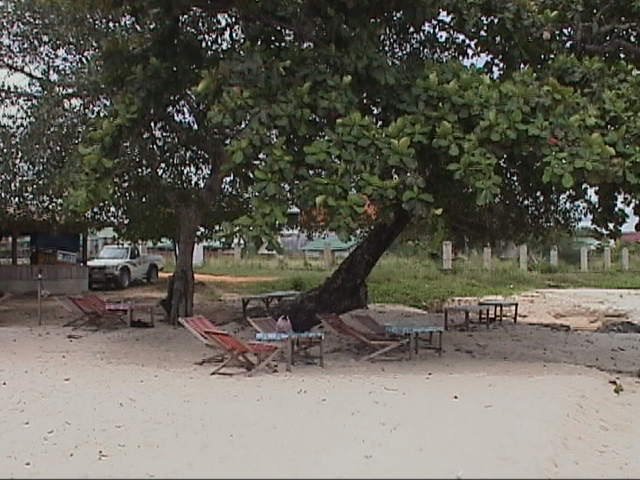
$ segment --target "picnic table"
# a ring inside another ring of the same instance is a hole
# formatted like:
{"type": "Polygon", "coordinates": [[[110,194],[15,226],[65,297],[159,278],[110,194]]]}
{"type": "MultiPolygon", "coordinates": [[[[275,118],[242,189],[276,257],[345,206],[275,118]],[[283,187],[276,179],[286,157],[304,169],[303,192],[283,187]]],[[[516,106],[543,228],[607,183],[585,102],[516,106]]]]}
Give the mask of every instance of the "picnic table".
{"type": "Polygon", "coordinates": [[[489,317],[490,305],[455,305],[455,306],[444,307],[444,326],[445,330],[448,330],[449,314],[463,312],[465,315],[465,327],[468,331],[470,324],[470,313],[478,313],[480,324],[485,317],[487,328],[489,328],[489,317]]]}
{"type": "Polygon", "coordinates": [[[428,339],[426,339],[426,349],[436,350],[440,356],[442,353],[442,339],[443,327],[439,326],[429,325],[401,324],[397,325],[385,325],[385,331],[390,334],[395,335],[409,336],[409,358],[412,359],[414,355],[418,355],[419,346],[421,338],[421,335],[428,334],[428,339]],[[438,342],[434,346],[433,337],[434,332],[437,334],[438,342]]]}
{"type": "Polygon", "coordinates": [[[301,292],[294,290],[289,290],[287,291],[276,291],[259,294],[245,296],[241,297],[243,317],[246,321],[247,316],[246,314],[247,308],[250,302],[254,300],[258,300],[263,302],[267,311],[274,300],[279,302],[283,299],[289,298],[293,298],[301,293],[301,292]]]}
{"type": "Polygon", "coordinates": [[[497,300],[485,300],[478,303],[481,306],[492,306],[494,311],[491,320],[495,321],[498,320],[502,323],[505,308],[513,308],[513,320],[515,324],[517,322],[518,308],[518,302],[510,300],[503,300],[499,299],[497,300]],[[498,309],[499,311],[499,318],[498,315],[498,309]]]}
{"type": "Polygon", "coordinates": [[[295,347],[301,341],[309,341],[309,346],[318,346],[319,352],[318,358],[320,367],[324,367],[324,344],[324,332],[295,332],[258,332],[255,336],[257,341],[268,342],[287,342],[286,362],[286,367],[287,371],[291,371],[291,366],[294,362],[295,347]]]}
{"type": "Polygon", "coordinates": [[[119,312],[128,317],[128,325],[132,327],[134,320],[149,324],[150,326],[154,326],[154,309],[157,303],[147,303],[127,302],[121,301],[119,302],[105,302],[105,310],[112,312],[119,312]],[[149,315],[149,321],[137,319],[136,317],[136,312],[143,312],[149,315]]]}
{"type": "Polygon", "coordinates": [[[124,316],[128,316],[128,325],[130,325],[133,319],[133,304],[130,302],[119,301],[117,302],[105,302],[105,310],[108,312],[116,312],[120,313],[124,316]]]}

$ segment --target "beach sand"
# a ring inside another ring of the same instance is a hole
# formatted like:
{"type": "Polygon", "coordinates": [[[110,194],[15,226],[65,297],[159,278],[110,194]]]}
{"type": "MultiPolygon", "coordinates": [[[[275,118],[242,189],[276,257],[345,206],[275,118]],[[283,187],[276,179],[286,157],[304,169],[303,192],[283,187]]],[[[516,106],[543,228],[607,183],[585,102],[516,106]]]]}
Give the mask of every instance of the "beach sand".
{"type": "MultiPolygon", "coordinates": [[[[70,316],[55,300],[47,299],[43,326],[37,326],[32,299],[18,298],[3,302],[0,312],[0,471],[1,477],[307,477],[445,477],[627,477],[640,477],[640,377],[639,335],[559,330],[529,323],[561,323],[572,316],[558,314],[558,305],[599,310],[623,309],[631,321],[640,305],[640,296],[634,292],[569,292],[543,291],[521,296],[521,322],[471,326],[471,331],[453,330],[445,333],[443,356],[424,351],[416,361],[358,363],[353,344],[327,334],[326,368],[297,364],[289,374],[281,363],[277,373],[260,372],[253,377],[210,377],[213,365],[199,366],[193,362],[213,353],[184,329],[157,322],[154,329],[125,328],[109,331],[91,332],[61,327],[70,316]],[[613,380],[623,385],[623,391],[615,394],[613,380]]],[[[237,319],[237,303],[211,302],[208,312],[225,311],[226,327],[247,339],[253,333],[237,319]]],[[[398,307],[372,305],[371,313],[387,320],[420,313],[398,307]]]]}

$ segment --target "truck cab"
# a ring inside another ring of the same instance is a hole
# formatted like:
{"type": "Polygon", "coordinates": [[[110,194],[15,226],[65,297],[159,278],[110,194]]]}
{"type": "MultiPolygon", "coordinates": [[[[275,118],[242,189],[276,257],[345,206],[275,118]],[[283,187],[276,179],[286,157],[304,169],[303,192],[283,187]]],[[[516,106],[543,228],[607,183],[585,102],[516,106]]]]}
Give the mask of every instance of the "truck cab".
{"type": "Polygon", "coordinates": [[[103,247],[97,258],[88,262],[89,272],[89,287],[93,288],[99,284],[107,285],[114,284],[120,288],[127,288],[133,280],[146,280],[149,284],[157,281],[159,271],[164,268],[164,259],[158,255],[150,255],[141,253],[140,248],[135,245],[108,245],[103,247]]]}

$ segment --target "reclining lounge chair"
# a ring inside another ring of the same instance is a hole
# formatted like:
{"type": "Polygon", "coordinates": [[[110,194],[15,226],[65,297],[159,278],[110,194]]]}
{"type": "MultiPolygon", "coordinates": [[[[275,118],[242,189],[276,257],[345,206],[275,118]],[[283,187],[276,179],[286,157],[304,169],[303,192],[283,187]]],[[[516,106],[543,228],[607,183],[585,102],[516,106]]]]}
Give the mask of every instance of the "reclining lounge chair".
{"type": "MultiPolygon", "coordinates": [[[[212,371],[210,375],[220,374],[232,375],[238,372],[223,372],[222,370],[229,367],[236,366],[246,371],[249,376],[258,369],[267,365],[282,350],[283,345],[259,342],[244,342],[231,334],[220,329],[204,316],[195,316],[191,317],[182,317],[177,320],[197,338],[209,347],[223,350],[223,362],[212,371]]],[[[220,356],[214,355],[197,363],[202,364],[210,362],[220,356]]]]}
{"type": "Polygon", "coordinates": [[[431,325],[427,325],[387,326],[380,323],[372,316],[362,313],[357,313],[351,314],[357,324],[362,326],[364,330],[367,330],[374,334],[385,334],[393,336],[409,336],[411,341],[411,352],[417,355],[421,344],[425,349],[434,350],[440,355],[442,354],[442,336],[445,328],[441,326],[431,325]],[[434,344],[434,333],[437,337],[437,343],[434,344]],[[427,334],[427,339],[422,336],[427,334]]]}
{"type": "Polygon", "coordinates": [[[93,324],[97,330],[103,325],[103,321],[115,320],[128,325],[132,315],[133,305],[127,302],[121,302],[109,303],[96,295],[91,294],[82,296],[67,296],[67,300],[81,312],[80,316],[63,325],[66,326],[71,326],[75,329],[86,326],[88,324],[93,324]]]}
{"type": "MultiPolygon", "coordinates": [[[[361,360],[372,360],[380,358],[391,359],[387,356],[389,352],[402,348],[410,344],[410,337],[368,332],[354,328],[345,322],[341,317],[336,314],[319,314],[318,318],[326,327],[340,335],[356,340],[374,351],[362,357],[361,360]]],[[[396,359],[400,357],[392,357],[396,359]]]]}

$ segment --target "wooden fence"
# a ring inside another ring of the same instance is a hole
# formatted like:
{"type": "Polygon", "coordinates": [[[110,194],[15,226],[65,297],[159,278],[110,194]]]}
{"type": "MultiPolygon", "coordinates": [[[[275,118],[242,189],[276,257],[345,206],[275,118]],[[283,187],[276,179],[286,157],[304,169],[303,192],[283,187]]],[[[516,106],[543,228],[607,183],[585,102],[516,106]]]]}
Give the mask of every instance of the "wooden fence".
{"type": "Polygon", "coordinates": [[[0,265],[0,291],[15,293],[25,293],[38,291],[38,276],[41,275],[43,288],[50,293],[72,294],[88,291],[88,270],[86,266],[66,264],[59,264],[55,265],[0,265]]]}

